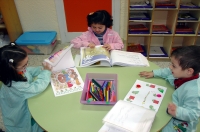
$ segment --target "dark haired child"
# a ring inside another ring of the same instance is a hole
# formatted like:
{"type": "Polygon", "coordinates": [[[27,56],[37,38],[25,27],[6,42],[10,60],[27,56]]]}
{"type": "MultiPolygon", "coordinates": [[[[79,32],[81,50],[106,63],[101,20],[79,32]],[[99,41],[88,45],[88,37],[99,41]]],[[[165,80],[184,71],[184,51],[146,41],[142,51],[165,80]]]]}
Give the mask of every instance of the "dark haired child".
{"type": "Polygon", "coordinates": [[[10,44],[0,48],[0,80],[2,83],[0,90],[0,105],[2,112],[3,121],[7,132],[41,132],[43,131],[35,121],[31,117],[30,112],[28,108],[27,99],[39,94],[44,91],[47,87],[50,81],[51,72],[50,71],[51,69],[49,65],[43,63],[43,67],[27,67],[28,63],[28,57],[26,52],[14,43],[10,44]]]}
{"type": "Polygon", "coordinates": [[[171,65],[167,68],[162,69],[154,70],[151,72],[147,72],[145,71],[138,74],[142,77],[150,78],[155,77],[159,77],[163,78],[168,81],[169,81],[169,83],[175,87],[175,91],[172,95],[172,100],[173,102],[168,104],[167,111],[167,113],[171,115],[172,117],[168,124],[162,129],[162,132],[175,132],[179,131],[184,132],[195,132],[199,121],[200,113],[200,81],[199,77],[200,67],[200,46],[188,46],[184,47],[178,48],[171,53],[171,65]]]}
{"type": "Polygon", "coordinates": [[[121,50],[123,47],[123,43],[118,33],[114,31],[111,29],[109,28],[113,25],[113,21],[112,17],[107,11],[103,10],[98,10],[100,11],[93,12],[89,14],[88,13],[87,19],[88,27],[88,31],[84,32],[81,36],[74,38],[76,39],[71,40],[71,43],[75,45],[74,46],[75,48],[86,47],[94,48],[97,45],[101,45],[108,50],[113,50],[113,49],[117,50],[121,50]]]}

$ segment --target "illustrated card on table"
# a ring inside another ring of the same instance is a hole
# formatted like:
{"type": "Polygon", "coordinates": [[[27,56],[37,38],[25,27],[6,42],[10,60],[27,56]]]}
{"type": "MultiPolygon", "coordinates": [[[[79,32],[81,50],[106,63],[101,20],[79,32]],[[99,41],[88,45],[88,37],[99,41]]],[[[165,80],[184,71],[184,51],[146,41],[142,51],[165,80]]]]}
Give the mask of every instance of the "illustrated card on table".
{"type": "Polygon", "coordinates": [[[142,81],[140,80],[136,80],[136,81],[124,99],[126,101],[130,102],[139,106],[145,107],[145,108],[153,110],[157,112],[159,108],[163,98],[166,92],[167,88],[165,87],[154,84],[147,82],[142,81]]]}

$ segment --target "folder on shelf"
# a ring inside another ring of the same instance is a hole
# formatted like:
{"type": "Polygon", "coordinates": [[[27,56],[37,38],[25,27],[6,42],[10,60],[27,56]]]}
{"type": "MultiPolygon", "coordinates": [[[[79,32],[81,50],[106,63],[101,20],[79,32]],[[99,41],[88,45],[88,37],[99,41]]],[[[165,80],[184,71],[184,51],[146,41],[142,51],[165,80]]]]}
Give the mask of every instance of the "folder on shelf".
{"type": "Polygon", "coordinates": [[[194,17],[189,13],[179,13],[178,16],[178,20],[198,20],[198,19],[194,17]]]}
{"type": "Polygon", "coordinates": [[[152,57],[168,57],[168,56],[163,47],[156,46],[152,46],[151,45],[150,50],[149,56],[152,57]]]}
{"type": "Polygon", "coordinates": [[[132,25],[129,25],[129,34],[149,34],[149,30],[148,29],[145,25],[141,24],[136,24],[132,25]]]}
{"type": "Polygon", "coordinates": [[[132,52],[144,52],[144,51],[141,45],[139,44],[128,44],[127,49],[127,51],[132,52]]]}
{"type": "Polygon", "coordinates": [[[180,4],[180,8],[200,8],[200,7],[196,5],[191,2],[181,2],[180,4]]]}
{"type": "Polygon", "coordinates": [[[147,13],[130,13],[129,21],[130,20],[151,20],[151,19],[147,13]]]}
{"type": "Polygon", "coordinates": [[[151,4],[149,3],[144,2],[146,1],[143,1],[139,2],[132,2],[130,5],[130,9],[133,9],[134,11],[134,8],[152,8],[151,4]]]}
{"type": "Polygon", "coordinates": [[[155,34],[171,34],[171,33],[168,28],[164,25],[160,24],[162,25],[153,25],[153,28],[152,33],[155,34]]]}
{"type": "Polygon", "coordinates": [[[148,31],[148,29],[145,25],[141,24],[136,24],[132,25],[129,25],[129,30],[132,31],[148,31]]]}
{"type": "Polygon", "coordinates": [[[170,1],[171,0],[167,0],[165,1],[159,1],[155,2],[155,7],[158,8],[176,8],[175,4],[170,1]]]}
{"type": "Polygon", "coordinates": [[[195,32],[194,33],[193,29],[186,25],[177,25],[176,28],[175,33],[178,34],[194,34],[195,32]]]}

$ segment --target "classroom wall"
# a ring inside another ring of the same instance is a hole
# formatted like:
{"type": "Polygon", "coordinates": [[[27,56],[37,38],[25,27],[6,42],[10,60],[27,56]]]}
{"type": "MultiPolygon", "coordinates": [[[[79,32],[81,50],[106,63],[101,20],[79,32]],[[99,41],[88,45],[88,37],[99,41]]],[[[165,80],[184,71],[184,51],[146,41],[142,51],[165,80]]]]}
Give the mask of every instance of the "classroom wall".
{"type": "Polygon", "coordinates": [[[60,35],[58,23],[56,12],[55,4],[54,0],[14,0],[16,5],[19,16],[23,30],[24,31],[32,31],[41,30],[45,30],[50,31],[48,30],[53,30],[57,31],[58,35],[57,35],[59,40],[60,39],[60,35]]]}
{"type": "MultiPolygon", "coordinates": [[[[60,41],[60,34],[57,16],[56,13],[56,9],[54,0],[14,0],[16,5],[16,6],[19,16],[23,30],[23,31],[27,31],[46,30],[54,30],[58,32],[57,37],[60,41]]],[[[120,31],[119,33],[122,39],[126,40],[127,24],[127,1],[123,0],[121,0],[121,13],[119,14],[121,19],[120,22],[120,31]]]]}

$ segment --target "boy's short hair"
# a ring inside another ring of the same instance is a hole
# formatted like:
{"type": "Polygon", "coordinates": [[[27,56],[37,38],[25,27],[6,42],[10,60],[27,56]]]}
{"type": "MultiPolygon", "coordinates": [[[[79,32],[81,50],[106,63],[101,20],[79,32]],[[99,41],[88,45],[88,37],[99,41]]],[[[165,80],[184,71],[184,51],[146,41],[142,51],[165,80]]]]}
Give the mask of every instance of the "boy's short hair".
{"type": "Polygon", "coordinates": [[[104,25],[108,28],[110,28],[113,24],[113,20],[111,15],[105,10],[99,10],[93,13],[89,13],[87,16],[87,18],[88,26],[91,27],[91,24],[99,24],[104,25]]]}
{"type": "Polygon", "coordinates": [[[194,72],[193,75],[195,75],[199,73],[200,71],[200,46],[190,45],[192,46],[185,46],[175,49],[171,54],[171,58],[172,56],[179,61],[179,64],[183,70],[187,69],[188,68],[193,68],[194,72]]]}

